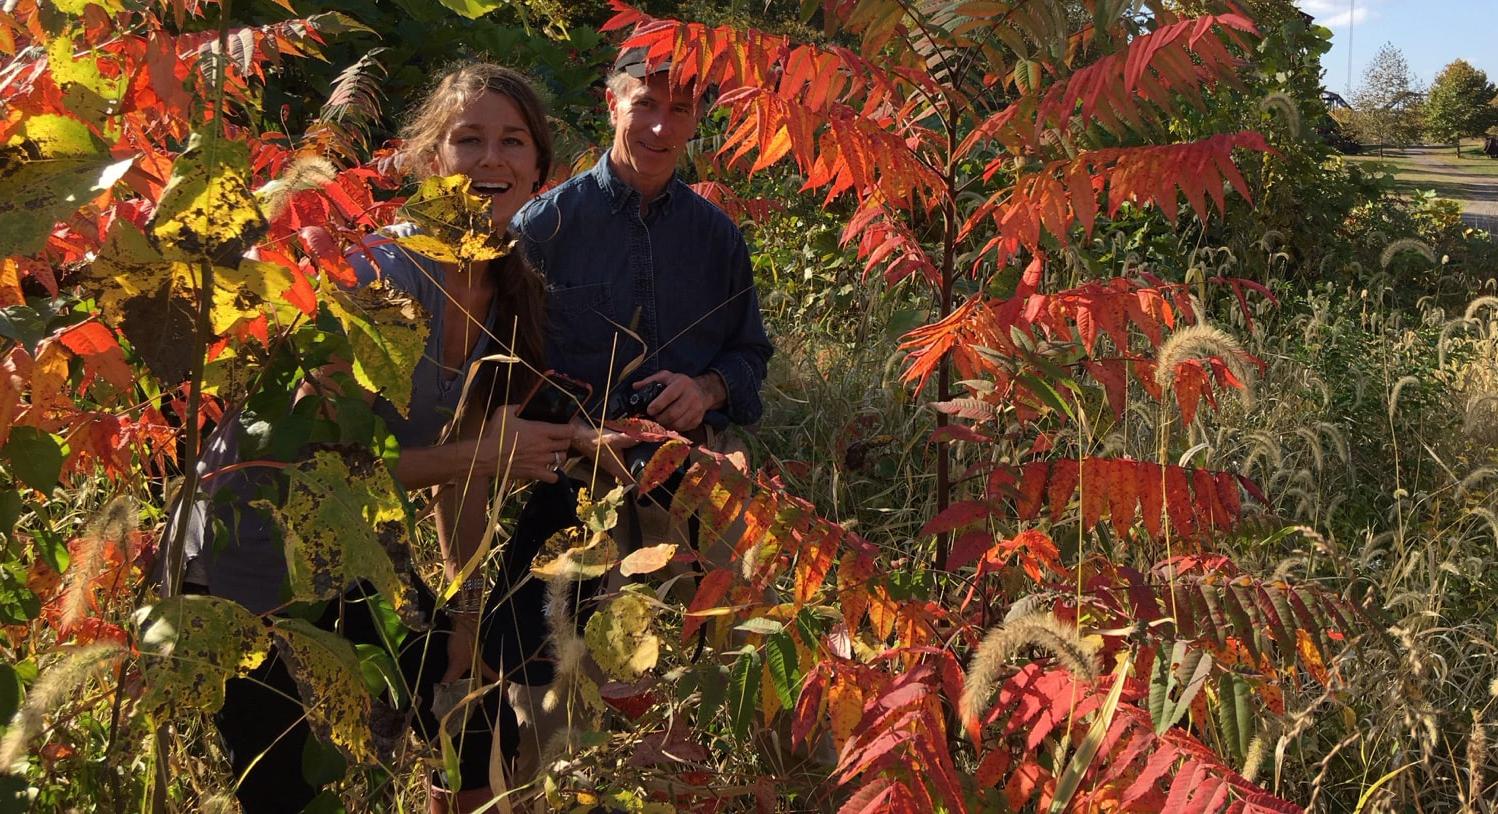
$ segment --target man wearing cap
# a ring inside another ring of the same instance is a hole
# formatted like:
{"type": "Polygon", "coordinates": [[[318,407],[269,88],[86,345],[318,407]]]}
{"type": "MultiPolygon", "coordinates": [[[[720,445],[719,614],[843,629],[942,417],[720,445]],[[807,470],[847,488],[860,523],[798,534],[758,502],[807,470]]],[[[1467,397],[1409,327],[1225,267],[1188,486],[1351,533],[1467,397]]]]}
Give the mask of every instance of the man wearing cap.
{"type": "MultiPolygon", "coordinates": [[[[599,417],[626,395],[661,390],[645,408],[649,417],[696,440],[723,449],[721,430],[758,421],[763,410],[759,391],[773,349],[764,329],[745,240],[732,220],[677,177],[675,169],[709,102],[699,91],[671,87],[667,64],[647,67],[644,48],[622,51],[607,82],[606,99],[614,132],[612,144],[592,168],[527,204],[512,224],[530,263],[546,280],[548,300],[547,358],[553,369],[593,386],[589,413],[599,417]]],[[[546,601],[540,580],[522,580],[514,587],[501,583],[514,596],[501,610],[516,633],[498,660],[513,679],[506,691],[523,724],[517,775],[523,778],[536,770],[539,748],[565,726],[566,707],[542,704],[547,685],[567,686],[567,677],[554,671],[540,609],[546,601]]],[[[537,485],[516,523],[506,552],[505,571],[524,576],[530,558],[556,530],[577,523],[574,498],[565,479],[554,485],[537,485]]],[[[692,546],[700,542],[662,507],[627,501],[618,530],[624,547],[670,541],[692,546]]],[[[732,551],[725,539],[700,540],[705,560],[726,565],[732,551]]],[[[589,599],[597,585],[587,583],[575,589],[577,598],[589,599]]],[[[587,611],[585,603],[574,622],[580,626],[587,611]]]]}
{"type": "Polygon", "coordinates": [[[549,304],[548,360],[559,371],[592,384],[595,410],[610,400],[658,382],[663,388],[646,409],[650,417],[669,428],[693,435],[757,421],[763,412],[759,392],[772,348],[763,326],[745,241],[735,223],[676,176],[676,167],[708,104],[701,93],[670,86],[667,63],[648,68],[643,47],[622,51],[607,82],[606,100],[614,130],[612,145],[592,168],[528,204],[513,223],[531,263],[546,278],[549,304]],[[621,380],[621,373],[640,357],[642,362],[621,380]]]}

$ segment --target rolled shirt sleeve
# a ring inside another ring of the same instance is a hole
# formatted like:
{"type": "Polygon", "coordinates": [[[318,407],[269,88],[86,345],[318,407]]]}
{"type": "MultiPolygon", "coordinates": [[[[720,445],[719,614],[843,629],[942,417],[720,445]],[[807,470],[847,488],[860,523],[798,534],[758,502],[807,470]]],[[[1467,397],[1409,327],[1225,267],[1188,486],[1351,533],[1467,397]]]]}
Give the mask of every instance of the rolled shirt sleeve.
{"type": "Polygon", "coordinates": [[[764,326],[746,246],[741,237],[731,257],[729,271],[735,290],[745,292],[731,309],[731,319],[736,326],[723,348],[709,364],[708,369],[718,374],[723,380],[728,400],[723,411],[732,423],[743,425],[755,423],[763,416],[763,404],[760,393],[773,348],[764,326]]]}

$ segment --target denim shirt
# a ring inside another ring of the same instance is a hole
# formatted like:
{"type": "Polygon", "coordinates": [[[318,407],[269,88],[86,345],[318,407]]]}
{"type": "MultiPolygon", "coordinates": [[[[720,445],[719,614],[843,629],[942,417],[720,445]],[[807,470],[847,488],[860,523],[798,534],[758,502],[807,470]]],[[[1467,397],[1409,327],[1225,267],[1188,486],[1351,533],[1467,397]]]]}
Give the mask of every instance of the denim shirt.
{"type": "Polygon", "coordinates": [[[764,329],[747,249],[740,230],[729,217],[674,176],[641,217],[641,195],[612,172],[606,152],[595,166],[527,204],[511,223],[532,265],[546,279],[548,296],[547,357],[553,369],[589,383],[594,389],[591,410],[604,403],[604,391],[621,391],[640,379],[662,369],[695,377],[714,370],[726,385],[727,403],[722,413],[710,412],[705,421],[720,428],[727,423],[751,424],[762,416],[760,389],[773,348],[764,329]],[[620,373],[641,356],[642,362],[621,381],[620,373]]]}

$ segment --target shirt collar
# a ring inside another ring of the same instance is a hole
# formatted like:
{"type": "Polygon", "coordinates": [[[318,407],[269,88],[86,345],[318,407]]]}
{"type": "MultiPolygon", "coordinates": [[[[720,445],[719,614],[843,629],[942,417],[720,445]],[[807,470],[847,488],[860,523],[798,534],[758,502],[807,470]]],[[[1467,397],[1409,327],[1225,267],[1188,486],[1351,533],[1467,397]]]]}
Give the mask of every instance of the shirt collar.
{"type": "MultiPolygon", "coordinates": [[[[598,186],[609,196],[611,214],[616,214],[628,205],[638,206],[639,191],[630,186],[614,173],[609,164],[610,150],[605,150],[593,167],[591,172],[598,186]]],[[[677,191],[686,186],[674,172],[661,194],[650,202],[650,209],[661,212],[667,210],[677,191]]]]}

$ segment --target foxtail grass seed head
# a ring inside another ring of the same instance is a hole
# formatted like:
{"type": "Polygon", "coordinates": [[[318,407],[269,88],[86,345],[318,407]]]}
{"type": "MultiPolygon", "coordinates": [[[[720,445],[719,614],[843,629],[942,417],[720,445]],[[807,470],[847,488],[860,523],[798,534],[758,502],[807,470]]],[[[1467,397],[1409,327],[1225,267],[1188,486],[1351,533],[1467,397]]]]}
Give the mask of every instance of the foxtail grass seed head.
{"type": "Polygon", "coordinates": [[[41,731],[45,716],[59,707],[67,700],[78,695],[79,691],[94,674],[117,661],[124,653],[124,646],[116,641],[95,643],[67,651],[65,655],[42,673],[27,695],[25,701],[10,724],[0,745],[0,772],[15,772],[19,763],[24,761],[26,744],[41,731]]]}
{"type": "Polygon", "coordinates": [[[1416,238],[1404,238],[1392,242],[1386,246],[1380,257],[1380,266],[1387,271],[1390,265],[1399,254],[1407,252],[1418,254],[1432,264],[1437,263],[1437,255],[1430,245],[1416,238]]]}
{"type": "Polygon", "coordinates": [[[1083,640],[1075,627],[1062,622],[1050,613],[1037,613],[1010,621],[992,630],[986,635],[972,658],[959,708],[962,719],[969,728],[975,727],[997,685],[1000,672],[1004,665],[1025,647],[1034,647],[1051,652],[1059,663],[1078,677],[1091,681],[1096,679],[1100,671],[1096,649],[1083,640]]]}
{"type": "Polygon", "coordinates": [[[1244,385],[1242,396],[1246,404],[1252,404],[1255,371],[1247,361],[1247,355],[1241,344],[1231,336],[1215,326],[1202,322],[1176,331],[1161,345],[1157,354],[1155,374],[1156,382],[1164,392],[1173,390],[1179,365],[1189,359],[1218,356],[1244,385]]]}

